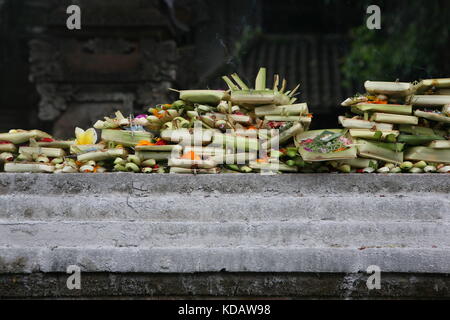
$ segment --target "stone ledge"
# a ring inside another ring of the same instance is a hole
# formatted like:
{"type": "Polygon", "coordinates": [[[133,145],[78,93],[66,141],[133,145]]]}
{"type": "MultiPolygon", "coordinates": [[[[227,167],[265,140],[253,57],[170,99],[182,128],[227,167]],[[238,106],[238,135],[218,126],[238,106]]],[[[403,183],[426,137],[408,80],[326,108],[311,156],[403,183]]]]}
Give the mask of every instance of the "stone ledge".
{"type": "Polygon", "coordinates": [[[281,247],[193,248],[182,247],[176,248],[138,248],[134,247],[122,248],[100,247],[96,248],[82,247],[70,247],[68,248],[0,248],[0,273],[66,272],[68,265],[78,265],[83,272],[108,272],[125,273],[129,272],[148,273],[179,273],[218,272],[224,270],[231,272],[287,272],[350,273],[365,272],[369,266],[376,265],[380,267],[382,272],[409,273],[450,273],[450,250],[446,249],[402,248],[369,248],[362,250],[358,248],[309,248],[281,247]]]}
{"type": "Polygon", "coordinates": [[[80,194],[99,195],[123,193],[135,196],[146,196],[151,193],[162,194],[170,193],[191,194],[218,192],[222,194],[260,193],[275,194],[286,194],[293,193],[305,195],[312,194],[319,194],[328,195],[344,193],[351,194],[394,194],[411,192],[416,193],[435,193],[446,194],[450,193],[450,175],[446,174],[305,174],[286,174],[269,176],[257,174],[224,174],[214,175],[144,174],[122,173],[88,174],[16,174],[0,173],[0,195],[12,192],[20,194],[46,195],[51,194],[80,194]]]}

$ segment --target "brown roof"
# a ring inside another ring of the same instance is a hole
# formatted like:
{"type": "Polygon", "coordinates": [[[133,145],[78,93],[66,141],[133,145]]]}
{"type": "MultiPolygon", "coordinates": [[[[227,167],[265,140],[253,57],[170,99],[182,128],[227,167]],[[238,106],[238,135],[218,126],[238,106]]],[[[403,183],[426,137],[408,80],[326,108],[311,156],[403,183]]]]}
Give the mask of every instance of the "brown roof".
{"type": "MultiPolygon", "coordinates": [[[[264,35],[247,52],[242,60],[240,74],[247,79],[254,79],[256,73],[260,66],[267,66],[268,76],[276,72],[287,79],[289,88],[293,88],[296,84],[301,83],[299,101],[306,101],[313,109],[315,113],[334,113],[339,104],[346,98],[354,94],[356,88],[343,88],[342,83],[342,76],[340,70],[340,66],[348,48],[348,40],[345,36],[337,35],[264,35]]],[[[272,79],[267,81],[272,84],[272,79]]]]}

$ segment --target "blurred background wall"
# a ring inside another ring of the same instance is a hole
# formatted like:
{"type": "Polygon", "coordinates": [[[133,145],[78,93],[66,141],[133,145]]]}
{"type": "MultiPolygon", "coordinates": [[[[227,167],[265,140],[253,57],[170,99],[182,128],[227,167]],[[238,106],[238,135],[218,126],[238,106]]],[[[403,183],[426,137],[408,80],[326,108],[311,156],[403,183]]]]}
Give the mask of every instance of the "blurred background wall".
{"type": "Polygon", "coordinates": [[[336,127],[336,116],[340,113],[339,104],[344,98],[361,90],[364,79],[413,81],[423,78],[450,76],[450,1],[443,0],[375,1],[353,0],[134,0],[0,0],[0,132],[14,128],[41,128],[53,132],[60,137],[72,136],[74,126],[89,127],[98,119],[119,109],[127,113],[138,113],[150,105],[169,102],[175,98],[167,88],[224,88],[220,76],[238,71],[244,79],[251,81],[260,66],[267,66],[269,73],[277,73],[286,78],[291,87],[301,82],[300,101],[307,101],[315,115],[314,128],[336,127]],[[365,27],[366,7],[371,4],[378,4],[382,10],[382,29],[374,31],[365,27]],[[66,7],[71,4],[80,5],[82,12],[82,30],[69,31],[66,27],[66,7]]]}

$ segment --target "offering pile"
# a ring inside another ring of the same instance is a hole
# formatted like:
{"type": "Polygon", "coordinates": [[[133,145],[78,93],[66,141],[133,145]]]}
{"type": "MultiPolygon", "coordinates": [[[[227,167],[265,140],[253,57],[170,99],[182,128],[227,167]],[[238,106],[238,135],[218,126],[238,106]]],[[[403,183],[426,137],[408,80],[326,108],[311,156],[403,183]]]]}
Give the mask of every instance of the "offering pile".
{"type": "Polygon", "coordinates": [[[4,172],[51,172],[58,173],[118,171],[120,172],[169,173],[267,172],[296,172],[306,165],[298,154],[293,137],[309,129],[312,117],[306,103],[295,104],[298,86],[288,92],[286,80],[280,81],[279,75],[275,75],[272,89],[266,88],[266,68],[261,68],[256,78],[254,90],[250,88],[236,75],[222,77],[230,90],[193,90],[179,91],[179,100],[172,103],[149,108],[148,114],[142,114],[135,117],[124,117],[122,113],[116,112],[115,117],[107,117],[96,122],[92,128],[85,131],[79,128],[75,130],[76,139],[69,141],[54,140],[50,135],[38,130],[29,131],[15,130],[0,135],[0,162],[4,163],[4,172]],[[101,131],[101,141],[97,144],[97,133],[95,129],[101,131]]]}
{"type": "Polygon", "coordinates": [[[339,123],[346,129],[310,131],[300,134],[295,138],[302,158],[306,161],[321,161],[328,160],[331,167],[342,172],[381,173],[399,173],[403,172],[416,173],[450,172],[450,79],[435,79],[433,80],[424,80],[417,84],[394,82],[375,82],[369,81],[365,82],[366,95],[357,95],[344,101],[341,105],[348,108],[347,115],[339,117],[339,123]]]}
{"type": "Polygon", "coordinates": [[[266,68],[261,68],[256,78],[254,89],[249,87],[237,74],[223,77],[229,90],[192,90],[178,91],[180,99],[173,103],[150,107],[147,114],[126,117],[120,112],[98,121],[86,131],[76,127],[74,140],[60,141],[39,130],[14,130],[0,135],[0,168],[7,172],[66,173],[126,172],[159,173],[247,173],[254,172],[273,173],[290,172],[313,173],[335,172],[378,173],[450,173],[450,79],[423,80],[419,83],[381,82],[366,81],[365,85],[366,93],[345,100],[342,104],[349,111],[338,119],[343,129],[309,130],[312,118],[306,103],[296,103],[299,86],[288,92],[286,82],[275,75],[273,88],[267,89],[266,68]],[[101,133],[99,144],[96,129],[101,133]]]}

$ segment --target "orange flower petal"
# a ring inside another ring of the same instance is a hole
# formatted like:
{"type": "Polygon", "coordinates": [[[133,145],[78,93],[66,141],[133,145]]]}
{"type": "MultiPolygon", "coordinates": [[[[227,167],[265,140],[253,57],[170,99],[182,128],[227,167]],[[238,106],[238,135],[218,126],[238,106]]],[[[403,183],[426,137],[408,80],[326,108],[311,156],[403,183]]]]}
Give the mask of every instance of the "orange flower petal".
{"type": "Polygon", "coordinates": [[[192,151],[185,153],[181,158],[181,159],[196,160],[201,160],[201,158],[192,151]]]}

